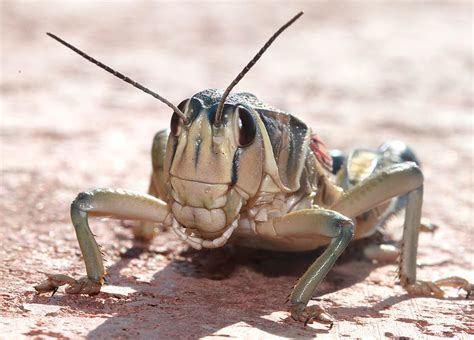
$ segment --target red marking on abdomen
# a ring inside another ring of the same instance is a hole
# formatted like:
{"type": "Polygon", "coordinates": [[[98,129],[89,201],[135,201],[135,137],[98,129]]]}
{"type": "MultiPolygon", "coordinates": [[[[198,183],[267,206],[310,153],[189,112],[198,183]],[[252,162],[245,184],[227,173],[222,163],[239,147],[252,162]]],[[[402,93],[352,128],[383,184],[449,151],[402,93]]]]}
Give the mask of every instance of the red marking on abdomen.
{"type": "Polygon", "coordinates": [[[319,138],[316,133],[312,133],[310,142],[309,146],[312,151],[317,159],[328,171],[332,172],[332,158],[329,154],[325,145],[319,138]]]}

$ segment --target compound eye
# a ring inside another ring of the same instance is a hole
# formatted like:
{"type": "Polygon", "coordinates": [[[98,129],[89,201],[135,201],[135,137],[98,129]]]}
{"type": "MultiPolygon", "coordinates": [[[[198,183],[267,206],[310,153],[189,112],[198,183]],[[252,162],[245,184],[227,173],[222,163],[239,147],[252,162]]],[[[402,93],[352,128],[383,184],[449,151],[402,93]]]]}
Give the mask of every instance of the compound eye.
{"type": "MultiPolygon", "coordinates": [[[[184,123],[182,118],[176,113],[174,112],[171,119],[170,126],[172,134],[176,137],[180,135],[182,128],[183,123],[184,123]]],[[[178,107],[183,113],[186,113],[186,110],[190,99],[186,99],[179,104],[178,107]]]]}
{"type": "Polygon", "coordinates": [[[236,120],[235,125],[236,134],[237,142],[239,146],[244,147],[250,145],[254,141],[256,133],[256,123],[254,118],[250,111],[244,107],[240,106],[237,106],[235,113],[236,120]]]}

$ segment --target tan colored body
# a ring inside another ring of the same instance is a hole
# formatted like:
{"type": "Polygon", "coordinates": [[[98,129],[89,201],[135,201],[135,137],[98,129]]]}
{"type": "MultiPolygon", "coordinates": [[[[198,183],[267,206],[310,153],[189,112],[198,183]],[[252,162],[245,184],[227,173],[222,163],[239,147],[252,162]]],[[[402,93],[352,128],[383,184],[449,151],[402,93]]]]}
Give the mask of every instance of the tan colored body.
{"type": "MultiPolygon", "coordinates": [[[[326,250],[301,278],[290,294],[290,310],[294,318],[306,322],[314,320],[331,324],[334,319],[318,307],[306,307],[314,291],[351,240],[371,235],[392,214],[406,205],[406,211],[399,270],[401,282],[408,291],[417,294],[442,296],[443,292],[437,285],[456,285],[470,292],[473,288],[467,281],[457,278],[442,280],[436,283],[416,280],[416,254],[421,215],[423,176],[418,166],[411,160],[409,150],[402,143],[396,143],[383,150],[354,150],[335,177],[329,172],[309,146],[310,133],[303,123],[288,114],[268,108],[254,97],[246,94],[229,97],[230,106],[225,117],[228,121],[215,131],[210,128],[209,114],[216,105],[219,91],[202,91],[186,102],[186,111],[190,116],[190,124],[182,127],[176,135],[160,132],[155,137],[152,149],[153,172],[148,196],[121,190],[102,189],[78,195],[71,207],[71,214],[86,265],[88,277],[77,281],[63,275],[52,275],[36,288],[39,292],[55,290],[62,284],[69,284],[68,293],[99,293],[105,274],[101,253],[87,223],[89,213],[95,216],[104,215],[149,222],[137,225],[134,231],[137,237],[152,239],[156,222],[172,228],[180,238],[196,249],[221,247],[228,241],[252,247],[291,251],[304,251],[328,245],[326,250]],[[234,124],[244,104],[258,125],[253,143],[244,147],[238,146],[234,124]],[[199,108],[198,118],[192,121],[193,105],[199,108]],[[279,129],[278,139],[271,135],[272,129],[279,129]],[[297,140],[292,150],[287,143],[297,140]],[[217,163],[219,171],[213,171],[213,162],[217,163]]],[[[380,247],[380,256],[392,255],[380,247]]]]}
{"type": "MultiPolygon", "coordinates": [[[[86,267],[87,277],[77,280],[61,274],[48,275],[48,279],[35,287],[39,293],[57,290],[59,286],[67,284],[66,292],[73,294],[99,294],[106,273],[100,249],[89,226],[88,216],[110,216],[120,219],[134,219],[142,222],[134,228],[135,237],[151,241],[157,224],[170,228],[184,241],[196,249],[220,247],[229,242],[260,248],[293,251],[303,251],[325,246],[325,250],[302,276],[289,295],[290,311],[293,318],[305,322],[317,321],[331,324],[335,320],[318,306],[307,306],[314,292],[351,240],[372,235],[394,213],[405,207],[405,216],[399,260],[400,283],[412,294],[442,297],[441,285],[463,288],[470,294],[474,287],[465,280],[455,277],[432,282],[419,281],[416,277],[416,260],[423,194],[423,175],[411,150],[402,143],[392,143],[375,150],[355,149],[335,176],[328,167],[329,157],[312,138],[310,128],[294,116],[268,106],[251,94],[229,92],[258,59],[279,33],[300,17],[301,12],[277,31],[225,91],[207,90],[199,92],[176,107],[157,94],[94,59],[54,35],[49,35],[90,61],[170,106],[174,112],[171,121],[171,133],[159,132],[155,137],[152,150],[153,171],[148,195],[117,189],[101,189],[80,193],[71,205],[71,217],[86,267]]],[[[376,247],[365,253],[372,257],[398,256],[398,250],[376,247]]]]}

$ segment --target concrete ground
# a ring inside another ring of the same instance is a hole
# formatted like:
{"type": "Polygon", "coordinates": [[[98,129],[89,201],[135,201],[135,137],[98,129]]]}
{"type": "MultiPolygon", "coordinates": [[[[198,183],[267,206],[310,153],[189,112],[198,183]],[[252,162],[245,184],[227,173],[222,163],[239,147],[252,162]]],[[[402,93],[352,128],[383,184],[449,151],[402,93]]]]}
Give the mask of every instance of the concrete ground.
{"type": "MultiPolygon", "coordinates": [[[[167,338],[234,337],[238,338],[303,337],[359,337],[466,338],[474,336],[473,302],[448,289],[446,299],[410,298],[396,282],[394,264],[372,264],[359,255],[360,245],[353,246],[340,260],[319,289],[312,303],[319,303],[339,320],[331,330],[316,324],[305,327],[289,318],[284,301],[290,288],[316,255],[275,253],[228,247],[220,250],[199,252],[188,249],[169,232],[162,232],[148,248],[132,241],[131,232],[116,221],[93,221],[93,228],[110,264],[109,285],[97,296],[69,296],[61,289],[54,297],[35,295],[33,286],[45,278],[44,273],[58,272],[80,278],[85,271],[69,215],[69,204],[78,192],[97,187],[116,187],[146,191],[150,169],[150,144],[155,132],[169,125],[170,109],[90,64],[46,36],[47,30],[63,37],[99,59],[164,95],[176,104],[204,88],[224,88],[275,30],[300,9],[306,14],[281,37],[236,89],[252,92],[267,103],[293,113],[311,125],[329,147],[346,150],[358,146],[376,147],[384,140],[401,139],[413,146],[422,160],[425,177],[424,215],[440,225],[438,233],[420,235],[418,276],[424,280],[457,275],[473,280],[473,179],[472,6],[469,1],[421,2],[255,2],[105,2],[1,1],[1,68],[0,338],[167,338]]],[[[400,217],[388,226],[388,237],[398,240],[402,221],[400,217]]]]}

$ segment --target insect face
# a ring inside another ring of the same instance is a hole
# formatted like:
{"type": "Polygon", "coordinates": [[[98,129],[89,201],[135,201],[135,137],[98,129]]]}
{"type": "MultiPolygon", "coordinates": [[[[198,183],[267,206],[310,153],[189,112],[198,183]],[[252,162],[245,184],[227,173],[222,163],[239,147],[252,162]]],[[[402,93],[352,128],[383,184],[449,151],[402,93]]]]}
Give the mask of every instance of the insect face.
{"type": "Polygon", "coordinates": [[[239,216],[241,206],[257,191],[261,177],[263,165],[262,139],[258,124],[259,119],[257,113],[243,101],[239,101],[239,95],[232,95],[224,106],[219,127],[213,124],[221,92],[215,90],[206,90],[182,102],[178,107],[186,116],[188,124],[178,115],[174,113],[170,124],[171,132],[168,143],[167,162],[169,169],[171,195],[174,201],[172,205],[173,213],[180,224],[191,229],[200,236],[212,238],[221,233],[239,216]]]}
{"type": "Polygon", "coordinates": [[[260,58],[277,37],[304,13],[300,12],[274,33],[259,51],[223,92],[215,90],[205,90],[184,101],[177,107],[165,98],[121,73],[106,65],[53,34],[47,32],[49,36],[99,67],[164,103],[174,111],[170,125],[171,131],[167,145],[163,173],[159,171],[169,190],[169,202],[174,216],[173,228],[177,233],[187,237],[179,224],[187,228],[188,236],[211,239],[211,244],[195,240],[196,244],[206,247],[217,247],[225,244],[237,226],[241,208],[259,189],[263,174],[264,162],[272,158],[270,145],[264,146],[263,132],[265,127],[252,103],[257,99],[248,93],[232,94],[231,91],[260,58]]]}

